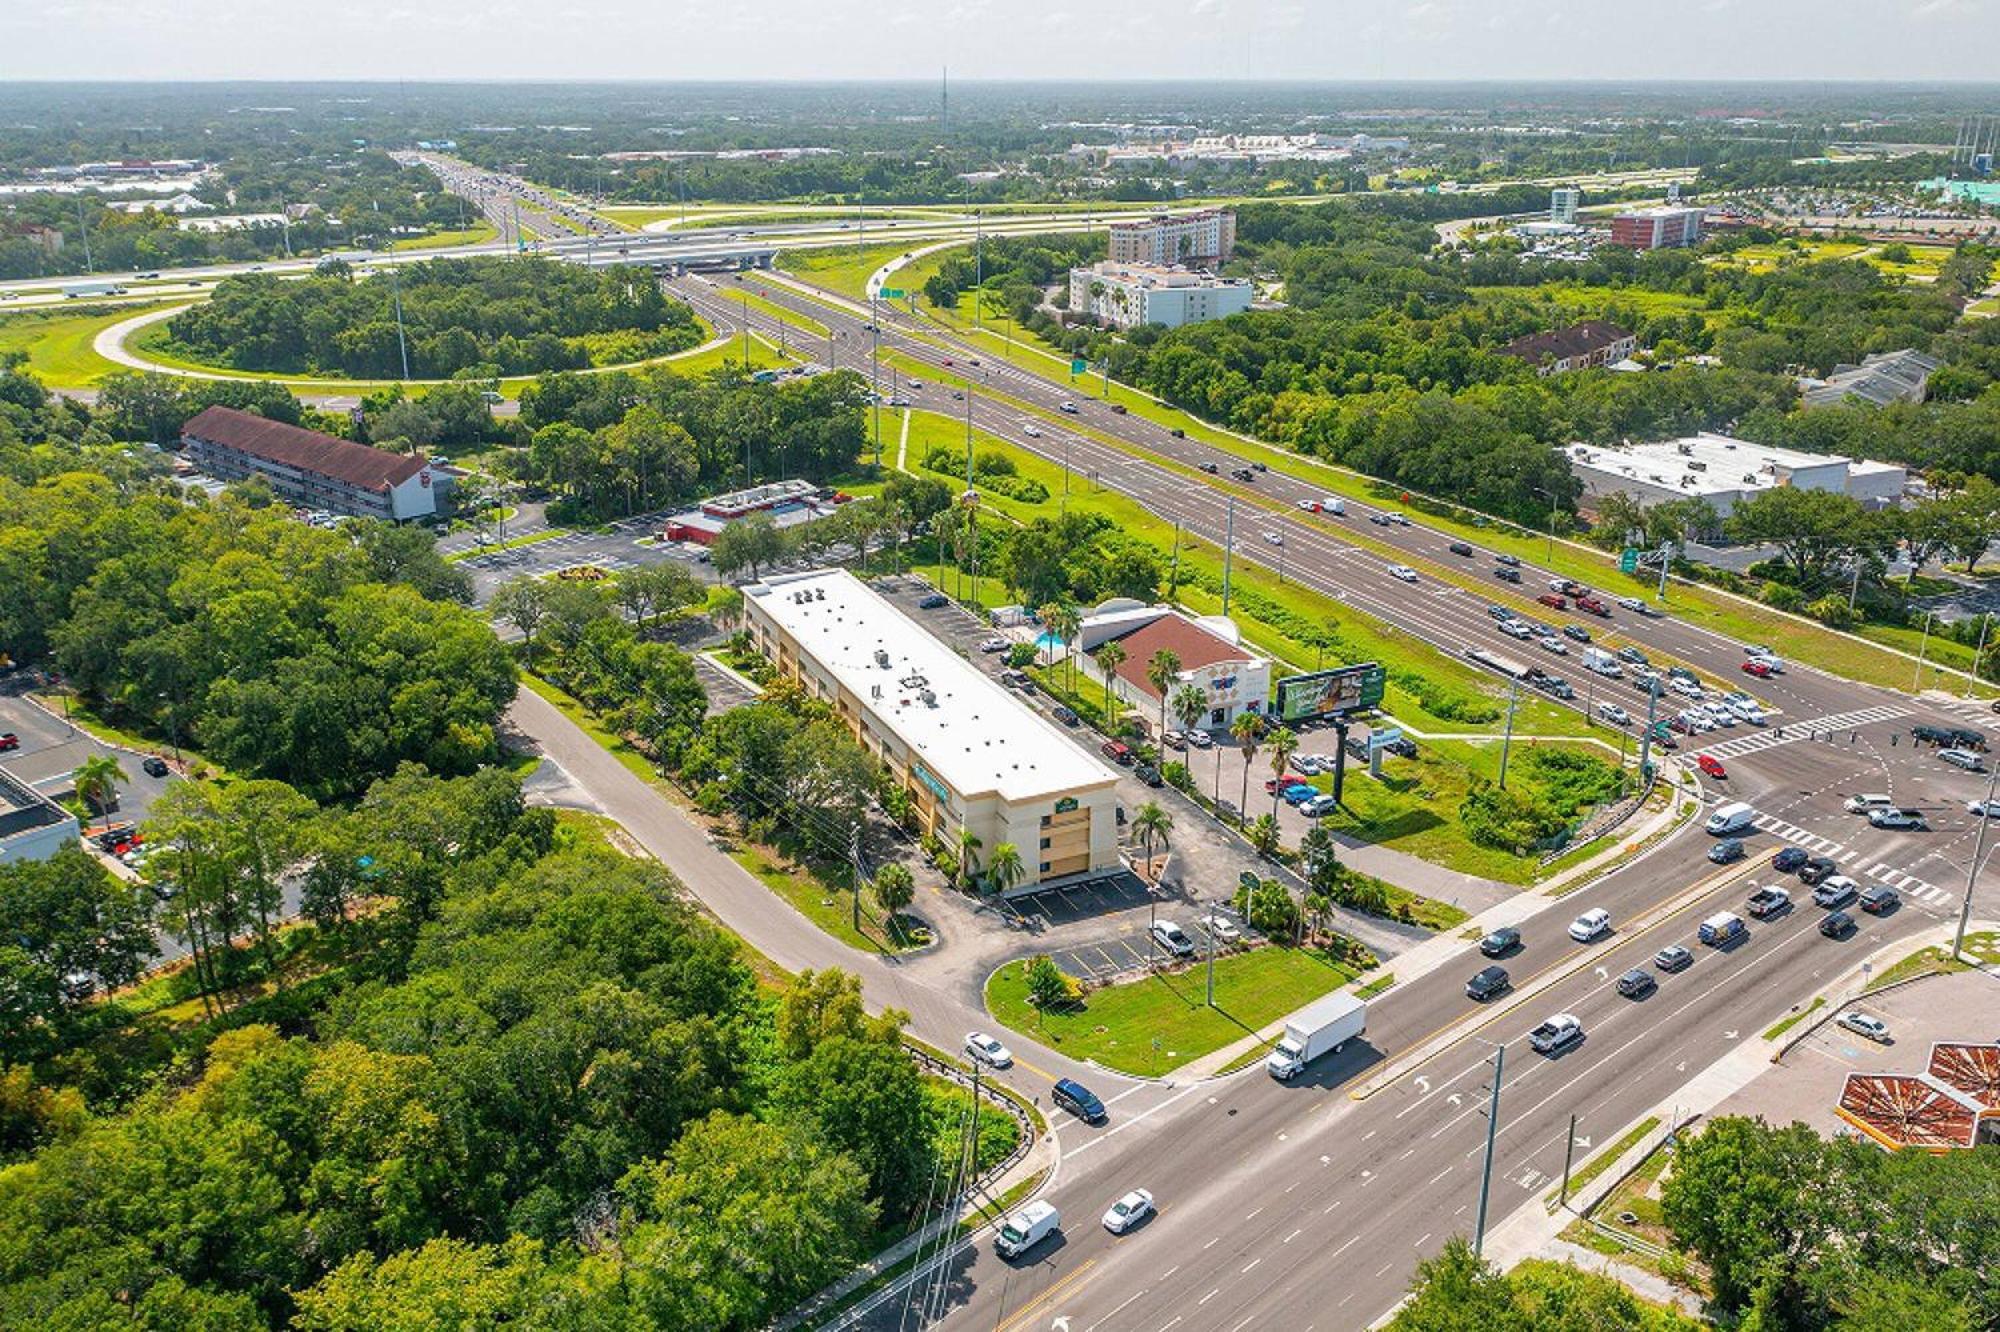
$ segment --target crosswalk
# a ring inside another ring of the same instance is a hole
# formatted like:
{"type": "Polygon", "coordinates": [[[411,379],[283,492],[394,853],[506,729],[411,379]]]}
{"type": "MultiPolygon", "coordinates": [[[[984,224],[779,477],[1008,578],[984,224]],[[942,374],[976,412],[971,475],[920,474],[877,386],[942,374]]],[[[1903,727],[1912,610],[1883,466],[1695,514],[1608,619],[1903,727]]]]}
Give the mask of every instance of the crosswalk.
{"type": "Polygon", "coordinates": [[[1715,743],[1700,745],[1700,751],[1720,760],[1752,754],[1781,745],[1809,740],[1817,736],[1854,730],[1862,726],[1897,720],[1908,715],[1907,710],[1889,704],[1801,721],[1789,721],[1715,743]]]}
{"type": "Polygon", "coordinates": [[[1883,863],[1869,863],[1870,858],[1860,851],[1818,835],[1771,815],[1762,815],[1754,822],[1757,828],[1836,862],[1849,877],[1865,878],[1894,888],[1907,899],[1935,910],[1940,910],[1957,901],[1951,892],[1883,863]]]}

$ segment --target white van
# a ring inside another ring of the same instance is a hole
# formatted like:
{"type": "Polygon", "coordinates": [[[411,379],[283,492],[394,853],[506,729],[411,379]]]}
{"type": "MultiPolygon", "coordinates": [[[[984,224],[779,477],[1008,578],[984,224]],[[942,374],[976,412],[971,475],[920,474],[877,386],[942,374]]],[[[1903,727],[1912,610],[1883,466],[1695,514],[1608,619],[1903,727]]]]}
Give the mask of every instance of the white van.
{"type": "Polygon", "coordinates": [[[1705,831],[1714,836],[1728,836],[1742,832],[1753,826],[1757,814],[1752,806],[1743,802],[1731,802],[1716,809],[1705,825],[1705,831]]]}
{"type": "Polygon", "coordinates": [[[1622,677],[1622,668],[1612,653],[1601,648],[1591,647],[1584,650],[1583,658],[1585,667],[1593,672],[1612,678],[1622,677]]]}
{"type": "Polygon", "coordinates": [[[1333,496],[1326,496],[1321,499],[1321,512],[1335,516],[1344,516],[1346,511],[1343,499],[1333,496]]]}
{"type": "Polygon", "coordinates": [[[996,1236],[996,1251],[1003,1257],[1015,1257],[1028,1250],[1059,1228],[1060,1220],[1058,1210],[1047,1201],[1035,1201],[1022,1208],[1003,1222],[996,1236]]]}
{"type": "Polygon", "coordinates": [[[1698,940],[1705,945],[1720,947],[1732,942],[1746,932],[1746,927],[1740,917],[1731,912],[1723,912],[1712,916],[1703,921],[1698,929],[1698,940]]]}

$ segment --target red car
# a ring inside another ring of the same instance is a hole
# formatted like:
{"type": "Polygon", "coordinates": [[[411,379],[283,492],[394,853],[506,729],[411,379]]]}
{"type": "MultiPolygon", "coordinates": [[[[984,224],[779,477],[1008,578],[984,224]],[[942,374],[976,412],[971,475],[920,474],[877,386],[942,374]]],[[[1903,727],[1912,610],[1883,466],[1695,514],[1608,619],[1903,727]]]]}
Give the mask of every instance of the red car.
{"type": "Polygon", "coordinates": [[[1769,678],[1772,674],[1772,669],[1767,663],[1756,660],[1746,660],[1741,666],[1742,672],[1761,679],[1769,678]]]}
{"type": "Polygon", "coordinates": [[[17,750],[20,745],[20,740],[16,733],[9,731],[0,733],[0,752],[17,750]]]}
{"type": "Polygon", "coordinates": [[[1595,597],[1587,595],[1580,595],[1575,598],[1575,605],[1577,610],[1609,618],[1610,613],[1608,607],[1595,597]]]}
{"type": "Polygon", "coordinates": [[[1696,760],[1698,768],[1706,775],[1718,779],[1726,779],[1727,774],[1723,764],[1705,753],[1697,756],[1696,760]]]}
{"type": "Polygon", "coordinates": [[[1537,596],[1538,603],[1560,611],[1568,608],[1568,602],[1566,598],[1560,595],[1551,593],[1537,596]]]}

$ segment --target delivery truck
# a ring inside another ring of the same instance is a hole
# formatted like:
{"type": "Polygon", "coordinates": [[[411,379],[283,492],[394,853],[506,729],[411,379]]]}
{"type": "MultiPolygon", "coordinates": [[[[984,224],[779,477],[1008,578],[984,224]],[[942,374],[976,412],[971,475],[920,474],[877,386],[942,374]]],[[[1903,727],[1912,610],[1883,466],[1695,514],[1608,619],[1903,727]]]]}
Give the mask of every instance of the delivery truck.
{"type": "Polygon", "coordinates": [[[1365,1003],[1350,993],[1337,990],[1303,1009],[1287,1022],[1284,1036],[1266,1061],[1267,1071],[1279,1081],[1289,1081],[1320,1055],[1341,1050],[1347,1042],[1363,1034],[1365,1027],[1365,1003]]]}

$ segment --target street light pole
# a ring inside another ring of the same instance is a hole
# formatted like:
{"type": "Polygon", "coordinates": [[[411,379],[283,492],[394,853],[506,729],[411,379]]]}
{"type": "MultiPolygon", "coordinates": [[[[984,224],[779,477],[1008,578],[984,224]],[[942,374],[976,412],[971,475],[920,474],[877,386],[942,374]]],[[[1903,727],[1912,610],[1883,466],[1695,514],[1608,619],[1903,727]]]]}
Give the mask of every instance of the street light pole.
{"type": "Polygon", "coordinates": [[[1971,669],[1967,674],[1968,675],[1964,697],[1969,699],[1972,695],[1972,686],[1977,674],[1981,658],[1983,654],[1991,624],[1992,612],[1987,612],[1982,617],[1982,628],[1971,669]]]}
{"type": "Polygon", "coordinates": [[[1962,961],[1962,949],[1972,910],[1974,884],[1980,867],[1987,827],[1994,816],[1992,812],[1996,786],[2000,786],[2000,768],[1996,768],[1990,779],[1969,868],[1966,887],[1953,947],[1953,958],[1962,961]]]}
{"type": "Polygon", "coordinates": [[[1503,737],[1503,749],[1499,767],[1498,780],[1498,787],[1504,790],[1511,747],[1511,737],[1515,719],[1519,688],[1519,679],[1515,678],[1512,683],[1506,721],[1505,733],[1503,737]]]}
{"type": "Polygon", "coordinates": [[[1925,618],[1922,638],[1920,642],[1920,652],[1912,687],[1913,692],[1917,691],[1921,684],[1921,676],[1927,652],[1927,644],[1933,612],[1928,609],[1925,614],[1925,618]]]}
{"type": "Polygon", "coordinates": [[[1495,1152],[1505,1047],[1503,1042],[1495,1047],[1491,1093],[1487,1114],[1488,1122],[1484,1160],[1475,1226],[1474,1252],[1476,1259],[1483,1254],[1483,1240],[1490,1195],[1490,1188],[1495,1152]]]}

